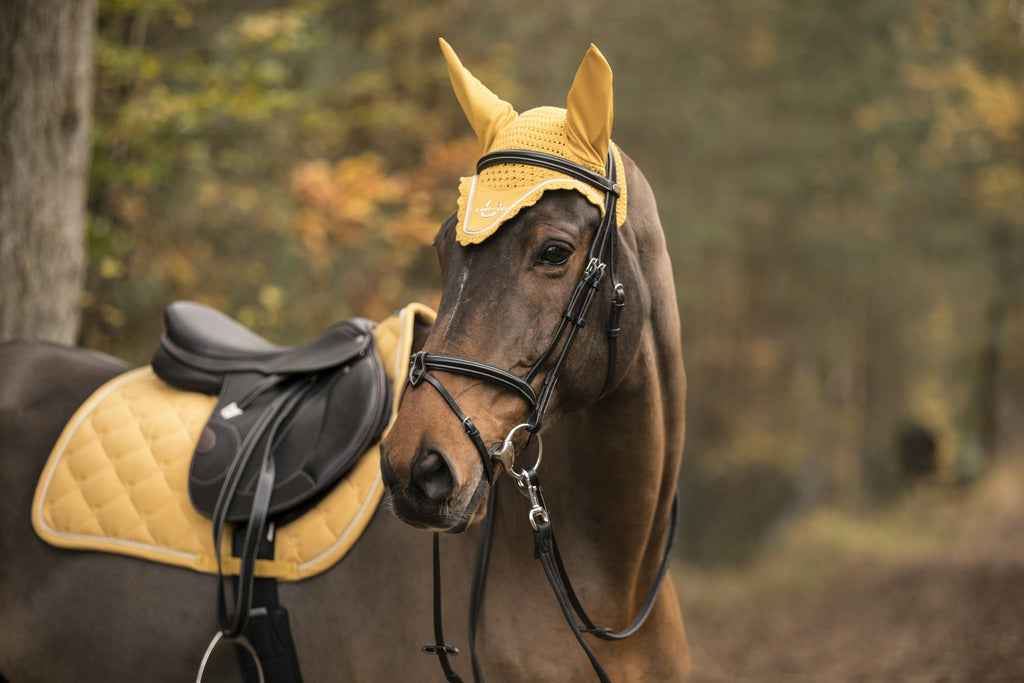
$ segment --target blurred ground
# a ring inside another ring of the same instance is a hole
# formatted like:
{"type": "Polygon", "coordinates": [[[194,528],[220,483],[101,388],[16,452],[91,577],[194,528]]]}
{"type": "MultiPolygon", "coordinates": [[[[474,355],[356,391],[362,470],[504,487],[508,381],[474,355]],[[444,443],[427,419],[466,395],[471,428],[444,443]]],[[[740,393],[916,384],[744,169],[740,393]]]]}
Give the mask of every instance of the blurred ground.
{"type": "Polygon", "coordinates": [[[758,560],[749,568],[725,570],[683,568],[675,572],[691,646],[694,681],[1024,681],[1024,465],[1004,459],[996,464],[986,478],[970,489],[953,490],[922,486],[885,511],[856,519],[825,510],[798,521],[766,545],[758,560]]]}

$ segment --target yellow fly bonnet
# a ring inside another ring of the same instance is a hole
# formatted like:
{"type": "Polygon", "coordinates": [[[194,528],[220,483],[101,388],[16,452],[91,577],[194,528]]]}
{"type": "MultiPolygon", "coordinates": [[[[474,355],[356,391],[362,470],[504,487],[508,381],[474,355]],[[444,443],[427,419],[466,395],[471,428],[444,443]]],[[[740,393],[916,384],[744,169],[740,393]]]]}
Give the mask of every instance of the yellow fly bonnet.
{"type": "MultiPolygon", "coordinates": [[[[610,139],[613,116],[611,68],[599,50],[591,45],[576,75],[567,98],[567,108],[541,107],[517,114],[509,103],[498,98],[465,68],[447,42],[440,39],[454,91],[480,142],[482,155],[504,150],[528,150],[557,156],[604,176],[609,147],[613,148],[616,168],[623,169],[621,155],[610,139]]],[[[505,222],[517,215],[519,211],[536,203],[546,190],[575,189],[604,213],[605,194],[591,185],[553,169],[518,163],[500,163],[486,168],[474,176],[460,179],[457,238],[461,245],[477,244],[490,236],[505,222]]],[[[620,193],[615,206],[617,227],[621,226],[626,216],[626,188],[624,174],[620,172],[617,179],[620,193]]]]}

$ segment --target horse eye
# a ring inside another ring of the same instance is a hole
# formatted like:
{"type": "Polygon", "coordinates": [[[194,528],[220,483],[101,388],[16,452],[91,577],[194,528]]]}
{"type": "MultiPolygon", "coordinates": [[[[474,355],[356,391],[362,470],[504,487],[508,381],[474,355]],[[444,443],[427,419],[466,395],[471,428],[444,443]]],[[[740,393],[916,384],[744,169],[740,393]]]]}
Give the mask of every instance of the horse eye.
{"type": "Polygon", "coordinates": [[[572,253],[572,249],[565,245],[561,244],[554,244],[546,247],[542,253],[540,261],[545,264],[552,265],[562,265],[567,262],[572,253]]]}

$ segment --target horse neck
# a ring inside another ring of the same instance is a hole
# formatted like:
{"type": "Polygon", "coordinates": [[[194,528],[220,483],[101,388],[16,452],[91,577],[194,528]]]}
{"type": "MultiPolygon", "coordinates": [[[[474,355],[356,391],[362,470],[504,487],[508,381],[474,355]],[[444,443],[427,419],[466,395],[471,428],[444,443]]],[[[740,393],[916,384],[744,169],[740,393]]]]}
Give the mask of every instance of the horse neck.
{"type": "MultiPolygon", "coordinates": [[[[639,355],[614,391],[598,403],[562,417],[544,436],[544,461],[539,469],[554,528],[575,581],[577,575],[600,590],[624,597],[618,606],[623,613],[634,610],[645,597],[662,557],[682,450],[685,386],[678,343],[678,321],[673,310],[666,314],[675,321],[675,341],[660,339],[647,327],[639,355]]],[[[519,524],[523,523],[521,506],[515,506],[519,524]]]]}

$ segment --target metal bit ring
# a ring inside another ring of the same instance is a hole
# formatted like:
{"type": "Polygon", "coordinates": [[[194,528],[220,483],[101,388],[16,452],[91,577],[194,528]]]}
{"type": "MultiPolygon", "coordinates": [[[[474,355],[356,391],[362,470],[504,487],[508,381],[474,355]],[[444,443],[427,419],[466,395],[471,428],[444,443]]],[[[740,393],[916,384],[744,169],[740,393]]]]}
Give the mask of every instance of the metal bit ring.
{"type": "MultiPolygon", "coordinates": [[[[531,427],[527,422],[516,426],[508,433],[500,449],[494,457],[501,462],[505,469],[517,482],[521,484],[524,477],[523,471],[516,471],[515,466],[516,453],[512,440],[517,431],[521,429],[531,427]]],[[[532,469],[537,470],[541,464],[543,453],[543,444],[539,435],[537,435],[538,445],[538,455],[535,463],[532,469]]]]}

